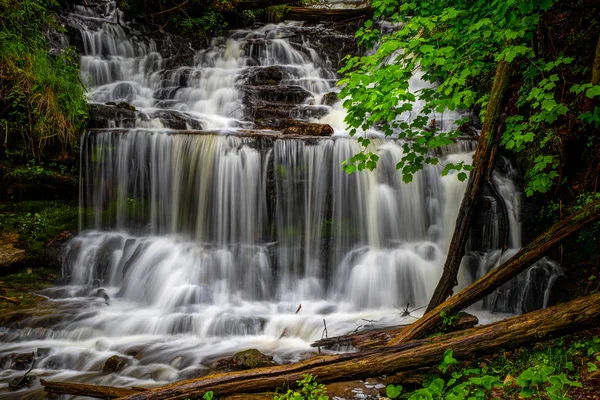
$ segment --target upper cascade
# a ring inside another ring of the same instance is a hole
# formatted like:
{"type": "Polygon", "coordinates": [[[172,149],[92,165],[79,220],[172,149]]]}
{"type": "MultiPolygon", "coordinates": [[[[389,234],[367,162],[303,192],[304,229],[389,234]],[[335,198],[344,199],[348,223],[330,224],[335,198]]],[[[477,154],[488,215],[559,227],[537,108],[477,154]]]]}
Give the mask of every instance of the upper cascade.
{"type": "Polygon", "coordinates": [[[186,56],[167,55],[157,47],[157,40],[168,41],[164,36],[138,31],[139,26],[124,21],[122,12],[115,8],[113,2],[102,2],[94,8],[78,6],[64,19],[76,29],[81,53],[81,68],[82,80],[90,89],[89,98],[91,103],[115,103],[126,102],[143,112],[134,123],[123,125],[117,120],[105,127],[166,128],[160,121],[161,109],[175,112],[187,121],[186,129],[252,128],[254,119],[291,117],[306,119],[321,117],[330,111],[330,107],[321,105],[322,97],[335,88],[340,59],[347,53],[356,51],[352,37],[321,27],[305,27],[299,22],[268,24],[256,29],[231,31],[226,37],[212,38],[209,43],[189,42],[186,56]],[[323,33],[334,34],[341,47],[334,48],[323,40],[323,33]]]}

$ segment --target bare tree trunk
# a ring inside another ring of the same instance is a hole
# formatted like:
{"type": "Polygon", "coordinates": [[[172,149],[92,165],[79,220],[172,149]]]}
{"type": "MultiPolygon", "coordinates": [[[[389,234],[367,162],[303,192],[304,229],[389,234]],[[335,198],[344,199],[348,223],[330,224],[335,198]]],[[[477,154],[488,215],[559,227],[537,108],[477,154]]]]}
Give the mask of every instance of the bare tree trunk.
{"type": "Polygon", "coordinates": [[[487,107],[485,119],[474,158],[474,168],[470,174],[465,195],[461,204],[454,232],[450,244],[442,275],[427,308],[428,313],[452,295],[452,290],[457,284],[457,275],[465,250],[465,245],[469,231],[471,216],[475,203],[479,196],[481,188],[490,175],[496,153],[498,128],[505,93],[507,88],[511,70],[511,64],[503,60],[498,64],[490,97],[487,107]]]}
{"type": "Polygon", "coordinates": [[[452,349],[457,359],[468,359],[484,352],[494,351],[500,348],[536,341],[549,336],[600,325],[600,293],[566,303],[483,326],[431,338],[415,340],[398,346],[347,354],[318,356],[293,364],[213,375],[172,384],[161,388],[153,389],[128,396],[122,399],[136,400],[181,399],[200,397],[208,391],[213,391],[215,395],[220,396],[235,393],[263,392],[287,385],[291,387],[307,373],[313,374],[322,383],[358,379],[409,370],[437,364],[447,349],[452,349]]]}
{"type": "Polygon", "coordinates": [[[578,212],[552,226],[549,230],[524,247],[512,257],[501,265],[493,269],[484,276],[459,293],[444,302],[415,322],[401,331],[397,337],[390,341],[389,345],[398,345],[430,333],[442,324],[441,312],[443,311],[450,315],[460,311],[491,293],[496,289],[526,269],[533,263],[542,257],[546,252],[577,232],[594,222],[600,220],[600,202],[598,201],[585,207],[578,212]]]}
{"type": "MultiPolygon", "coordinates": [[[[592,77],[590,82],[592,85],[596,85],[600,84],[600,39],[599,37],[596,48],[595,55],[592,67],[592,77]]],[[[582,107],[582,111],[587,112],[592,111],[599,100],[593,98],[589,98],[584,96],[584,101],[582,107]]]]}

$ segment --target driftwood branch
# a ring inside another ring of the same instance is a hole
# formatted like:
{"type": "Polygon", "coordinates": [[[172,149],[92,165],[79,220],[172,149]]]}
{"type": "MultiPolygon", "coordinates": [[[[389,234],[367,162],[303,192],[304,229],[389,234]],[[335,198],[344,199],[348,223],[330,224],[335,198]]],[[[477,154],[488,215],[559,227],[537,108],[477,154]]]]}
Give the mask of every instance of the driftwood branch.
{"type": "Polygon", "coordinates": [[[508,260],[499,266],[493,269],[484,276],[462,291],[441,304],[405,329],[395,338],[391,341],[389,345],[397,345],[422,336],[435,330],[442,322],[441,311],[452,314],[462,310],[491,293],[505,283],[526,269],[551,249],[594,222],[600,220],[600,202],[598,201],[585,207],[578,212],[552,226],[549,230],[524,247],[508,260]]]}

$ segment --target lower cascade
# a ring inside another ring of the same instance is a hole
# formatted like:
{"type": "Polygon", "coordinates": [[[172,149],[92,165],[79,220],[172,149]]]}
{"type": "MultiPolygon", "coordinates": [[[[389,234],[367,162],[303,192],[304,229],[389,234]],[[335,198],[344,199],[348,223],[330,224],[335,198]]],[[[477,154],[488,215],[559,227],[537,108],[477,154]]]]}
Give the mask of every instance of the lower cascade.
{"type": "MultiPolygon", "coordinates": [[[[100,103],[125,101],[137,107],[137,111],[119,109],[81,137],[80,233],[65,245],[61,285],[41,292],[49,300],[34,313],[24,313],[19,321],[0,329],[0,398],[20,399],[43,397],[39,384],[27,391],[9,392],[5,384],[24,373],[13,366],[16,355],[35,353],[35,374],[49,379],[113,386],[153,387],[211,373],[217,360],[241,350],[255,348],[274,357],[275,363],[295,362],[317,352],[309,344],[322,337],[325,325],[329,336],[408,323],[421,315],[440,277],[466,184],[451,173],[442,177],[445,163],[471,162],[476,141],[464,137],[439,152],[440,165],[428,165],[407,185],[394,167],[403,154],[402,141],[373,136],[369,149],[380,157],[377,169],[347,175],[340,164],[361,150],[360,144],[343,132],[341,102],[323,105],[323,96],[334,91],[336,61],[319,55],[310,42],[292,45],[304,28],[300,23],[273,24],[215,39],[208,48],[196,51],[187,66],[173,66],[159,55],[156,42],[131,35],[114,3],[98,1],[107,7],[102,16],[88,7],[78,6],[69,18],[77,18],[82,49],[81,66],[92,106],[110,107],[100,103]],[[329,137],[305,137],[281,135],[278,130],[259,130],[259,119],[268,125],[292,117],[309,123],[328,122],[336,133],[329,137]],[[122,358],[118,370],[111,371],[106,361],[115,356],[122,358]]],[[[514,182],[518,175],[508,160],[493,177],[497,193],[487,194],[461,267],[459,285],[464,288],[521,248],[521,195],[514,182]]],[[[553,284],[563,271],[559,264],[544,258],[471,309],[484,322],[548,306],[553,284]]]]}
{"type": "MultiPolygon", "coordinates": [[[[399,308],[420,308],[427,303],[440,276],[455,218],[466,185],[452,176],[441,176],[441,166],[427,166],[410,185],[404,184],[394,168],[403,146],[394,140],[373,139],[371,146],[382,158],[376,171],[347,175],[338,165],[359,149],[356,141],[346,138],[303,139],[278,137],[199,134],[175,134],[137,130],[92,131],[82,138],[81,233],[66,246],[63,276],[69,284],[44,291],[53,310],[43,310],[21,322],[28,328],[4,330],[0,352],[6,364],[13,354],[35,351],[38,355],[36,368],[56,380],[71,380],[117,386],[156,385],[207,374],[219,358],[252,347],[274,356],[276,362],[296,361],[316,351],[308,345],[322,336],[324,319],[330,336],[346,334],[354,330],[408,323],[423,310],[401,318],[399,308]],[[104,363],[114,355],[126,358],[126,366],[118,373],[106,373],[104,363]]],[[[518,278],[488,297],[475,313],[484,321],[504,316],[490,311],[516,313],[544,306],[561,267],[543,259],[518,278]]],[[[471,251],[465,259],[462,274],[463,285],[482,275],[519,247],[519,196],[508,172],[495,177],[505,205],[514,214],[508,218],[512,250],[500,255],[498,226],[488,228],[485,251],[471,251]]],[[[472,156],[472,141],[460,141],[446,149],[442,160],[455,161],[472,156]]],[[[490,221],[502,219],[492,198],[488,214],[490,221]]],[[[17,371],[6,370],[0,377],[10,381],[17,371]]]]}

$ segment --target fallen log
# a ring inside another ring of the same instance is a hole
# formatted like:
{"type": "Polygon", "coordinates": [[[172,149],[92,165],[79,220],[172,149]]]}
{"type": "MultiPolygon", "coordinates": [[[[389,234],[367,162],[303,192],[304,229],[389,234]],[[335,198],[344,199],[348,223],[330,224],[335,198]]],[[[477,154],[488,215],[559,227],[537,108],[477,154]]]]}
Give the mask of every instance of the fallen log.
{"type": "Polygon", "coordinates": [[[125,388],[105,386],[66,382],[62,382],[43,380],[40,381],[46,392],[50,394],[60,395],[65,394],[82,396],[93,397],[104,399],[112,399],[132,395],[147,390],[142,388],[125,388]]]}
{"type": "Polygon", "coordinates": [[[16,305],[19,305],[21,301],[15,298],[3,296],[0,296],[0,300],[1,300],[12,303],[16,305]]]}
{"type": "Polygon", "coordinates": [[[567,218],[555,224],[546,232],[518,251],[515,255],[457,294],[444,302],[415,322],[401,331],[397,337],[390,341],[389,345],[398,345],[433,332],[442,322],[441,311],[449,315],[456,313],[475,303],[523,271],[546,254],[552,248],[594,222],[600,220],[600,201],[596,201],[567,218]]]}
{"type": "Polygon", "coordinates": [[[446,349],[453,349],[455,358],[464,359],[509,346],[514,346],[570,331],[584,329],[600,324],[600,293],[562,304],[504,320],[488,325],[425,339],[419,339],[397,346],[346,354],[318,356],[292,364],[208,376],[171,384],[163,387],[123,397],[123,399],[136,400],[180,399],[200,397],[209,390],[220,396],[236,393],[264,392],[284,385],[295,386],[295,382],[308,373],[313,374],[322,383],[363,378],[398,372],[438,364],[446,349]]]}
{"type": "MultiPolygon", "coordinates": [[[[325,348],[327,349],[351,346],[357,349],[370,349],[385,346],[388,342],[401,333],[408,325],[403,325],[396,327],[352,333],[346,335],[320,339],[311,344],[311,347],[325,348]]],[[[451,326],[446,331],[451,332],[471,328],[478,324],[478,318],[468,313],[459,313],[458,320],[454,321],[451,326]]]]}
{"type": "Polygon", "coordinates": [[[373,11],[371,7],[364,7],[352,9],[323,9],[307,7],[292,7],[287,7],[285,14],[285,19],[290,20],[296,20],[308,22],[339,21],[346,21],[360,19],[367,19],[372,17],[373,11]]]}
{"type": "Polygon", "coordinates": [[[455,227],[444,266],[442,275],[429,302],[426,312],[430,311],[446,300],[452,293],[453,288],[457,285],[457,274],[463,257],[465,253],[465,246],[470,227],[471,216],[482,187],[485,181],[489,181],[496,152],[499,121],[501,112],[504,102],[504,96],[507,88],[511,70],[511,64],[503,60],[498,63],[493,85],[486,110],[486,115],[473,161],[473,169],[470,173],[466,190],[457,218],[455,227]]]}

